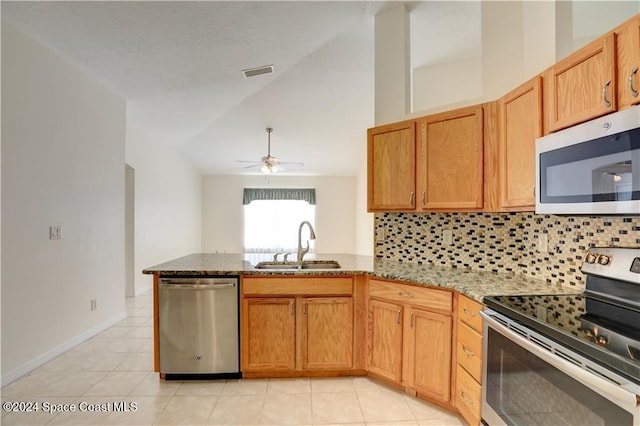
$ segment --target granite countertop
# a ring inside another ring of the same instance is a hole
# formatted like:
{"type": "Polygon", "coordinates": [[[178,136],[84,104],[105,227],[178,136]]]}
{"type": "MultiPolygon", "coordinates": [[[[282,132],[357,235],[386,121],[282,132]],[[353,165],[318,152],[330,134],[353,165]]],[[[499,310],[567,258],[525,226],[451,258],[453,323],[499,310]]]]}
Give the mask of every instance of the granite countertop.
{"type": "Polygon", "coordinates": [[[142,270],[146,274],[173,275],[253,275],[268,276],[272,275],[299,276],[364,275],[456,290],[461,293],[480,302],[487,296],[510,295],[523,295],[580,294],[582,289],[555,284],[518,275],[459,269],[409,263],[376,258],[369,256],[342,254],[312,254],[305,256],[305,260],[336,260],[341,264],[341,269],[291,270],[258,270],[253,267],[258,262],[272,260],[273,255],[249,254],[227,254],[195,253],[142,270]]]}

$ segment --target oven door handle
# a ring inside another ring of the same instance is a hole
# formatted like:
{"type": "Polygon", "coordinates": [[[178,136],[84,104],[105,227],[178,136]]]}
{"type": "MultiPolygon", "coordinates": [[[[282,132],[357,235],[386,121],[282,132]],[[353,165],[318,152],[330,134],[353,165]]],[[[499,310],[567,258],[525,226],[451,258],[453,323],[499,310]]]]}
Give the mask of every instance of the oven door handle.
{"type": "MultiPolygon", "coordinates": [[[[555,367],[625,410],[632,413],[636,412],[638,403],[636,394],[597,376],[569,362],[531,342],[517,333],[508,329],[508,328],[484,312],[479,313],[484,318],[485,334],[484,340],[487,341],[487,328],[491,328],[533,354],[544,361],[555,367]]],[[[486,361],[486,349],[483,357],[486,361]]]]}

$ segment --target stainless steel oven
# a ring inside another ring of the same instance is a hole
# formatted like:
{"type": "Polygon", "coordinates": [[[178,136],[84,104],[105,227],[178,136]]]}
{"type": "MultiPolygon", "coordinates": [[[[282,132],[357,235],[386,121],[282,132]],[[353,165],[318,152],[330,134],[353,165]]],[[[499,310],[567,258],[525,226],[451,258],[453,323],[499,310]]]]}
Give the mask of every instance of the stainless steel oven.
{"type": "Polygon", "coordinates": [[[523,296],[504,296],[485,298],[486,308],[482,315],[484,319],[484,356],[482,418],[486,425],[640,425],[640,249],[591,249],[586,255],[582,269],[587,275],[587,287],[584,293],[571,295],[523,296]]]}

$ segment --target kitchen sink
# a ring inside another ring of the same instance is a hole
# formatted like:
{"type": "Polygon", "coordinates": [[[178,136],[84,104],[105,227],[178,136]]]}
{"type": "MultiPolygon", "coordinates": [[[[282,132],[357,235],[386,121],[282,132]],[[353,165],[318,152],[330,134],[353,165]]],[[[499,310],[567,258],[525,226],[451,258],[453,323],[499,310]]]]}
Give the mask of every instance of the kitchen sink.
{"type": "Polygon", "coordinates": [[[270,261],[260,262],[255,265],[254,269],[271,270],[296,270],[319,269],[337,269],[341,268],[340,264],[336,261],[332,260],[309,260],[301,263],[293,262],[279,262],[270,261]]]}

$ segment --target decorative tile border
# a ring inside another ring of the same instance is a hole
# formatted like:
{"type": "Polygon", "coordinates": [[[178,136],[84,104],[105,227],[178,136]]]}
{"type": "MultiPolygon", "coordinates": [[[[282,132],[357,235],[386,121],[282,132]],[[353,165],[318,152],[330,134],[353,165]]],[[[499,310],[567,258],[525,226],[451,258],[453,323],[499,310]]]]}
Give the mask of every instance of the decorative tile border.
{"type": "Polygon", "coordinates": [[[451,267],[498,272],[509,272],[545,280],[550,283],[574,286],[580,289],[584,288],[583,275],[579,270],[584,254],[588,248],[597,246],[640,247],[640,217],[604,217],[537,215],[530,213],[376,213],[374,223],[377,236],[383,230],[385,239],[374,243],[374,253],[375,257],[420,264],[431,264],[451,267]],[[444,230],[451,231],[453,239],[452,244],[443,244],[443,234],[444,230]],[[538,241],[547,236],[547,252],[538,252],[538,241]]]}

